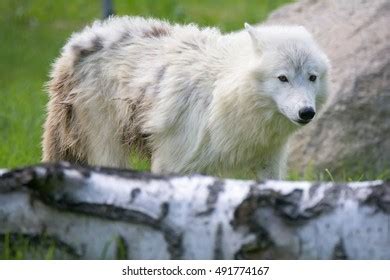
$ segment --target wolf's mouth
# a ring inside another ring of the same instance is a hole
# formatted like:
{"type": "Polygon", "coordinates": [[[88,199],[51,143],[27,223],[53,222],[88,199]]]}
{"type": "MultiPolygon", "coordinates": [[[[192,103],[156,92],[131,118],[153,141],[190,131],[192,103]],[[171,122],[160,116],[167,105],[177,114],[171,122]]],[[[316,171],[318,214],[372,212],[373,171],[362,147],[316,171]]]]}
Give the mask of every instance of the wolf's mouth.
{"type": "Polygon", "coordinates": [[[294,120],[295,122],[301,125],[305,125],[311,122],[311,120],[307,120],[297,119],[299,120],[294,120]]]}

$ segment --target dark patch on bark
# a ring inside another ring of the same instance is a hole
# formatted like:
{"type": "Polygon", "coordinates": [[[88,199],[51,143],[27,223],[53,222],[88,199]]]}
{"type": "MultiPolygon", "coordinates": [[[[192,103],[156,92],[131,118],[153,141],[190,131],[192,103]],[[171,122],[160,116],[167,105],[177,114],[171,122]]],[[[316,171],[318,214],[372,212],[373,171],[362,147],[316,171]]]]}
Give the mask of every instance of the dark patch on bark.
{"type": "Polygon", "coordinates": [[[222,260],[224,259],[223,248],[223,227],[221,223],[219,223],[216,230],[215,235],[215,239],[214,256],[214,260],[222,260]]]}
{"type": "MultiPolygon", "coordinates": [[[[310,208],[307,208],[302,210],[300,215],[304,218],[310,219],[311,218],[316,217],[324,213],[327,213],[335,209],[341,196],[341,192],[347,192],[348,188],[347,188],[340,186],[332,186],[332,187],[325,189],[322,199],[310,208]]],[[[311,199],[314,195],[314,191],[316,191],[320,188],[315,186],[314,185],[315,189],[313,192],[310,188],[309,193],[311,199]],[[310,191],[312,191],[311,195],[310,191]]]]}
{"type": "Polygon", "coordinates": [[[249,232],[255,235],[255,240],[243,245],[234,255],[234,259],[275,259],[280,256],[274,242],[271,237],[267,230],[266,230],[255,222],[248,226],[249,232]]]}
{"type": "Polygon", "coordinates": [[[160,207],[161,211],[160,215],[158,219],[159,221],[163,221],[165,218],[169,213],[169,209],[170,207],[168,202],[163,202],[160,207]]]}
{"type": "Polygon", "coordinates": [[[208,190],[208,196],[206,202],[206,210],[202,211],[196,213],[196,216],[204,216],[209,215],[214,212],[215,208],[215,204],[217,203],[219,195],[219,193],[224,191],[224,182],[220,180],[215,180],[211,185],[207,186],[208,190]]]}
{"type": "Polygon", "coordinates": [[[332,258],[332,259],[337,260],[347,260],[348,258],[348,256],[345,249],[344,244],[342,238],[335,246],[333,251],[332,258]]]}
{"type": "Polygon", "coordinates": [[[91,174],[90,170],[86,169],[87,168],[83,168],[79,170],[80,174],[82,174],[82,176],[86,179],[88,179],[91,175],[91,174]]]}
{"type": "Polygon", "coordinates": [[[33,180],[34,178],[35,173],[31,172],[28,172],[23,169],[15,169],[17,170],[12,170],[1,175],[0,176],[0,193],[7,193],[16,191],[18,187],[21,187],[27,183],[33,180]]]}
{"type": "Polygon", "coordinates": [[[49,205],[54,206],[59,209],[60,209],[83,214],[86,214],[100,218],[116,221],[130,222],[134,224],[148,225],[156,229],[158,228],[156,219],[140,211],[121,208],[113,205],[92,203],[74,201],[70,201],[71,197],[66,196],[62,196],[59,200],[52,197],[42,197],[42,201],[49,205]]]}
{"type": "MultiPolygon", "coordinates": [[[[244,228],[256,236],[256,241],[246,245],[238,251],[235,258],[257,258],[286,259],[295,258],[291,252],[287,252],[280,248],[274,247],[273,240],[267,231],[261,225],[261,221],[256,220],[256,212],[264,208],[269,208],[273,210],[276,215],[280,216],[285,223],[297,226],[301,223],[333,210],[337,207],[338,200],[341,196],[341,192],[347,193],[346,190],[339,186],[327,188],[324,192],[323,198],[312,207],[303,209],[301,207],[301,203],[303,194],[303,190],[297,189],[292,191],[287,194],[282,194],[273,190],[267,189],[261,189],[256,185],[252,185],[246,198],[236,209],[234,213],[234,217],[231,223],[233,229],[244,228]]],[[[315,195],[313,190],[310,197],[315,195]]]]}
{"type": "Polygon", "coordinates": [[[260,189],[253,185],[250,189],[247,197],[236,209],[234,213],[234,218],[231,224],[235,228],[241,225],[248,225],[251,221],[252,217],[256,210],[263,208],[270,208],[286,222],[304,222],[310,219],[333,210],[337,207],[337,202],[340,196],[341,189],[337,186],[327,189],[322,199],[310,208],[301,209],[301,202],[303,194],[303,190],[297,189],[285,195],[270,189],[260,189]]]}
{"type": "Polygon", "coordinates": [[[208,197],[206,201],[206,202],[209,206],[213,207],[217,201],[219,196],[219,193],[224,191],[224,182],[220,180],[215,180],[212,185],[210,185],[206,188],[208,188],[208,197]]]}
{"type": "Polygon", "coordinates": [[[366,200],[361,203],[366,204],[372,207],[374,207],[385,213],[390,213],[390,182],[384,182],[384,183],[378,186],[376,186],[370,187],[371,191],[366,200]]]}
{"type": "Polygon", "coordinates": [[[261,221],[257,220],[255,213],[257,209],[255,206],[257,200],[248,200],[237,209],[235,213],[235,219],[231,223],[234,229],[236,229],[244,227],[248,231],[248,235],[252,234],[254,237],[254,241],[244,244],[234,255],[234,259],[296,259],[297,256],[293,255],[292,252],[286,251],[285,248],[281,248],[277,246],[266,228],[261,225],[261,221]]]}
{"type": "Polygon", "coordinates": [[[261,185],[265,183],[263,181],[259,181],[254,183],[249,186],[249,190],[248,197],[252,195],[256,195],[258,192],[260,184],[261,185]]]}
{"type": "Polygon", "coordinates": [[[303,213],[301,213],[299,208],[301,199],[303,195],[303,191],[298,189],[296,189],[286,195],[282,195],[276,196],[274,202],[275,208],[282,217],[293,220],[297,220],[304,217],[303,213]]]}
{"type": "Polygon", "coordinates": [[[257,199],[255,195],[252,193],[252,188],[251,188],[246,199],[244,199],[242,203],[235,209],[234,213],[234,217],[232,221],[230,223],[233,228],[236,229],[241,226],[247,226],[250,222],[254,213],[258,207],[257,203],[257,199]]]}
{"type": "Polygon", "coordinates": [[[166,241],[168,246],[168,250],[170,254],[170,256],[172,260],[181,259],[184,254],[183,240],[183,236],[182,232],[178,232],[171,227],[163,226],[161,227],[164,233],[164,237],[166,241]]]}
{"type": "MultiPolygon", "coordinates": [[[[260,191],[257,185],[255,184],[250,186],[247,197],[236,209],[234,212],[234,218],[230,223],[233,229],[238,229],[243,227],[247,229],[249,234],[253,234],[255,237],[254,241],[243,245],[234,255],[234,259],[261,259],[263,254],[267,252],[269,255],[269,250],[274,247],[274,242],[267,231],[260,225],[259,221],[257,221],[255,213],[258,208],[259,210],[259,201],[258,196],[260,191]]],[[[262,258],[266,258],[265,256],[262,258]]]]}
{"type": "Polygon", "coordinates": [[[60,161],[59,163],[53,164],[42,166],[43,167],[48,166],[48,173],[52,174],[56,173],[60,173],[62,177],[63,176],[64,176],[63,172],[59,172],[56,170],[60,169],[69,170],[73,169],[79,173],[84,179],[86,179],[90,178],[91,174],[91,170],[88,168],[83,167],[83,165],[72,163],[65,161],[60,161]]]}
{"type": "Polygon", "coordinates": [[[128,202],[133,203],[138,196],[141,192],[142,191],[138,188],[136,188],[132,190],[130,196],[130,201],[128,202]]]}
{"type": "Polygon", "coordinates": [[[164,220],[168,216],[170,207],[168,202],[163,202],[160,207],[161,211],[159,216],[156,222],[158,224],[158,228],[164,233],[164,237],[166,241],[168,246],[168,250],[170,253],[171,259],[181,259],[184,253],[183,240],[183,236],[182,232],[177,230],[174,226],[169,226],[168,222],[164,220]]]}
{"type": "Polygon", "coordinates": [[[336,187],[326,190],[322,200],[311,208],[305,209],[301,209],[301,204],[303,191],[299,189],[294,190],[286,195],[276,191],[268,189],[260,189],[256,184],[251,186],[246,199],[238,206],[234,212],[234,217],[231,223],[233,229],[244,228],[248,229],[248,231],[256,236],[256,241],[247,244],[236,253],[236,258],[258,258],[285,259],[294,258],[291,252],[287,252],[274,246],[274,242],[268,232],[261,226],[261,221],[256,220],[256,211],[261,211],[262,208],[270,208],[274,210],[276,215],[280,216],[286,223],[294,222],[295,225],[299,225],[299,222],[304,222],[311,218],[330,211],[336,207],[337,200],[340,195],[340,189],[336,187]]]}

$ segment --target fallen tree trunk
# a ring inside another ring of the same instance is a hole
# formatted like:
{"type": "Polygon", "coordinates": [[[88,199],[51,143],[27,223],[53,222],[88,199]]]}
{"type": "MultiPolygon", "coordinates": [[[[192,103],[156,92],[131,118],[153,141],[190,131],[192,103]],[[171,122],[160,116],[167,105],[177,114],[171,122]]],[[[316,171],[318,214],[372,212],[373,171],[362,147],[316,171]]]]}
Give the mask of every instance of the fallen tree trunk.
{"type": "Polygon", "coordinates": [[[55,242],[69,257],[90,259],[123,257],[133,259],[375,259],[390,259],[390,183],[380,181],[353,183],[323,183],[268,181],[264,182],[227,180],[198,175],[184,177],[178,176],[162,176],[125,170],[76,167],[64,163],[52,165],[40,165],[6,172],[0,176],[0,234],[19,235],[36,240],[43,236],[55,242]]]}

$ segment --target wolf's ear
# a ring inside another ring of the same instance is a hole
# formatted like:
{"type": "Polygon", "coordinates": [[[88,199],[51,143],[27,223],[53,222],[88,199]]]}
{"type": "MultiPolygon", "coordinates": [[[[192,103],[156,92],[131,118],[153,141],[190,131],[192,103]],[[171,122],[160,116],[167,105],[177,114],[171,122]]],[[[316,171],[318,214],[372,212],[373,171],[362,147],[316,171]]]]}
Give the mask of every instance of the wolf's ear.
{"type": "Polygon", "coordinates": [[[260,54],[262,53],[263,45],[259,37],[258,32],[254,27],[247,23],[245,23],[244,26],[246,30],[250,36],[252,43],[254,49],[256,53],[260,54]]]}

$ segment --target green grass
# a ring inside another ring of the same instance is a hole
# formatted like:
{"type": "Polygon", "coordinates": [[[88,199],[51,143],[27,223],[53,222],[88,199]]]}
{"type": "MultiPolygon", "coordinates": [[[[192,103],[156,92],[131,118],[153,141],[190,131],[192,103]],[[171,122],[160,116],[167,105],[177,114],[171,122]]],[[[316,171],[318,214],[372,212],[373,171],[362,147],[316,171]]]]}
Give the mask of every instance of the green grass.
{"type": "Polygon", "coordinates": [[[71,248],[60,242],[43,234],[42,236],[31,236],[23,234],[8,234],[0,234],[0,260],[7,260],[11,259],[15,260],[34,259],[46,260],[59,259],[76,259],[77,255],[73,252],[71,248]]]}
{"type": "MultiPolygon", "coordinates": [[[[39,260],[68,259],[79,259],[80,256],[70,247],[66,244],[56,239],[45,234],[39,235],[41,236],[36,235],[5,233],[7,234],[0,234],[0,260],[12,260],[35,259],[39,260]]],[[[116,236],[104,245],[100,257],[103,260],[108,258],[107,255],[109,248],[113,246],[116,248],[116,259],[129,259],[125,240],[120,236],[116,236]]]]}
{"type": "MultiPolygon", "coordinates": [[[[38,163],[41,157],[40,141],[47,97],[44,87],[51,64],[72,32],[76,31],[101,16],[101,1],[74,0],[70,1],[64,0],[1,0],[0,6],[0,168],[21,166],[38,163]]],[[[269,12],[289,0],[255,0],[243,1],[221,0],[208,1],[190,0],[158,0],[131,1],[115,0],[115,12],[120,15],[133,15],[150,16],[167,19],[177,22],[195,22],[203,26],[208,25],[217,26],[225,31],[229,31],[242,28],[244,22],[258,22],[264,19],[269,12]]],[[[136,168],[143,170],[148,169],[148,163],[131,156],[136,168]]]]}
{"type": "Polygon", "coordinates": [[[357,172],[353,172],[347,171],[345,169],[338,173],[333,173],[328,169],[320,170],[315,170],[312,166],[308,166],[304,172],[300,172],[292,170],[290,170],[286,180],[295,181],[303,180],[306,181],[320,181],[343,182],[355,182],[375,180],[390,180],[390,170],[385,170],[379,173],[375,171],[366,170],[362,170],[357,172]]]}

